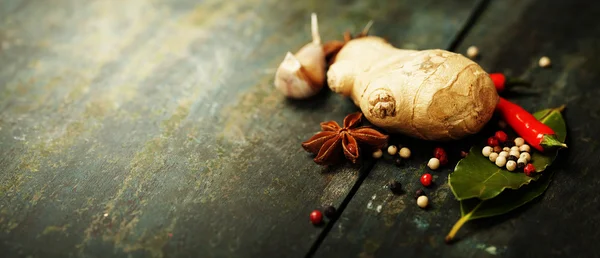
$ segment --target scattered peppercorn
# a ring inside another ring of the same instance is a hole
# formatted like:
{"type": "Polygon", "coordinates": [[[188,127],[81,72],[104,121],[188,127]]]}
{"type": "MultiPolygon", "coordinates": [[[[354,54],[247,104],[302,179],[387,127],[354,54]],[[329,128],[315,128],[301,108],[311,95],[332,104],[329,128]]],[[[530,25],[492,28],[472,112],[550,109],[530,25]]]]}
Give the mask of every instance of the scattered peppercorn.
{"type": "Polygon", "coordinates": [[[511,153],[512,152],[517,151],[519,151],[519,147],[518,146],[514,146],[510,148],[511,153]]]}
{"type": "Polygon", "coordinates": [[[493,152],[493,148],[489,146],[485,146],[482,150],[482,153],[484,157],[489,157],[492,152],[493,152]]]}
{"type": "Polygon", "coordinates": [[[372,153],[372,157],[376,159],[378,159],[382,157],[383,153],[381,149],[380,149],[376,150],[376,151],[372,153]]]}
{"type": "Polygon", "coordinates": [[[411,152],[409,148],[405,147],[401,148],[399,153],[400,157],[404,158],[405,159],[406,159],[410,158],[411,154],[411,152]]]}
{"type": "Polygon", "coordinates": [[[507,141],[508,137],[508,136],[505,132],[501,131],[497,131],[494,136],[500,143],[503,143],[507,141]]]}
{"type": "Polygon", "coordinates": [[[417,198],[417,204],[419,207],[424,209],[425,208],[428,206],[428,197],[424,195],[423,195],[417,198]]]}
{"type": "Polygon", "coordinates": [[[506,157],[504,158],[508,157],[509,153],[505,151],[503,151],[499,153],[499,156],[506,157]]]}
{"type": "Polygon", "coordinates": [[[427,187],[431,185],[432,181],[432,175],[428,173],[426,173],[421,176],[420,181],[421,182],[423,186],[427,187]]]}
{"type": "Polygon", "coordinates": [[[524,171],[525,175],[529,176],[533,176],[535,172],[536,169],[534,165],[530,163],[525,166],[524,171]]]}
{"type": "Polygon", "coordinates": [[[440,161],[440,165],[442,165],[442,166],[447,164],[448,163],[448,159],[447,156],[443,156],[438,160],[440,161]]]}
{"type": "Polygon", "coordinates": [[[310,220],[313,225],[318,225],[322,223],[323,216],[322,215],[321,211],[317,210],[313,210],[310,214],[310,220]]]}
{"type": "Polygon", "coordinates": [[[395,158],[394,161],[395,165],[399,167],[403,165],[403,161],[402,158],[398,157],[399,158],[395,158]]]}
{"type": "Polygon", "coordinates": [[[519,149],[522,152],[530,152],[530,146],[526,144],[524,144],[520,146],[519,149]]]}
{"type": "Polygon", "coordinates": [[[327,218],[331,219],[335,219],[333,218],[337,217],[337,211],[335,207],[331,206],[328,206],[324,208],[324,214],[327,218]]]}
{"type": "Polygon", "coordinates": [[[540,67],[545,68],[550,66],[551,64],[551,59],[546,56],[544,56],[540,58],[538,63],[540,67]]]}
{"type": "Polygon", "coordinates": [[[523,138],[519,137],[515,138],[515,146],[520,147],[521,147],[521,145],[525,144],[525,140],[523,138]]]}
{"type": "Polygon", "coordinates": [[[523,169],[526,165],[528,163],[524,162],[522,161],[524,160],[518,160],[517,165],[517,169],[523,169]]]}
{"type": "Polygon", "coordinates": [[[520,152],[518,151],[511,151],[510,153],[509,151],[509,156],[513,156],[518,157],[520,156],[520,152]]]}
{"type": "Polygon", "coordinates": [[[436,147],[434,150],[434,157],[438,159],[441,165],[445,165],[448,163],[448,159],[446,151],[444,149],[440,147],[436,147]]]}
{"type": "Polygon", "coordinates": [[[505,146],[502,150],[508,152],[510,151],[510,147],[505,146]]]}
{"type": "Polygon", "coordinates": [[[396,154],[398,150],[396,146],[394,145],[390,145],[387,150],[388,152],[388,154],[392,155],[392,156],[396,154]]]}
{"type": "Polygon", "coordinates": [[[499,167],[503,167],[505,166],[507,161],[505,156],[500,156],[495,160],[495,164],[499,167]]]}
{"type": "Polygon", "coordinates": [[[495,162],[498,157],[499,157],[499,154],[495,152],[493,153],[491,153],[489,157],[489,159],[491,162],[495,162]]]}
{"type": "Polygon", "coordinates": [[[418,199],[418,197],[426,195],[424,190],[420,189],[418,189],[415,193],[415,199],[418,199]]]}
{"type": "Polygon", "coordinates": [[[499,146],[499,142],[497,138],[493,137],[489,137],[487,141],[487,145],[490,146],[494,147],[499,146]]]}
{"type": "Polygon", "coordinates": [[[493,151],[497,153],[500,153],[502,150],[503,149],[499,146],[495,146],[494,148],[493,146],[493,151]]]}
{"type": "Polygon", "coordinates": [[[440,160],[434,157],[435,158],[431,158],[428,162],[427,165],[430,169],[435,170],[437,170],[439,168],[440,164],[440,160]]]}
{"type": "Polygon", "coordinates": [[[520,154],[520,158],[522,158],[526,159],[527,163],[528,162],[531,160],[531,156],[528,152],[524,152],[520,154]]]}
{"type": "Polygon", "coordinates": [[[518,157],[514,155],[509,155],[507,159],[507,160],[511,161],[515,161],[515,163],[518,159],[518,157]]]}
{"type": "Polygon", "coordinates": [[[513,160],[509,160],[508,162],[507,160],[506,167],[508,171],[514,171],[516,169],[517,165],[517,163],[513,160]]]}
{"type": "Polygon", "coordinates": [[[470,46],[467,50],[466,54],[467,54],[468,57],[472,59],[477,57],[479,54],[479,49],[475,46],[470,46]]]}
{"type": "Polygon", "coordinates": [[[402,194],[401,183],[395,180],[391,180],[388,184],[388,187],[392,193],[397,194],[402,194]]]}

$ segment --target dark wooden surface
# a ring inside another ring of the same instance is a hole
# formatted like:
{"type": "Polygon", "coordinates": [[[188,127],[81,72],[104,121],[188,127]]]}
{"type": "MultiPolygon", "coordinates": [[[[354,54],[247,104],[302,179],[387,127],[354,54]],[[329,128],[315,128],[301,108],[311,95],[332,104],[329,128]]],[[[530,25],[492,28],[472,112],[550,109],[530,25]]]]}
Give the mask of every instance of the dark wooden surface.
{"type": "Polygon", "coordinates": [[[318,11],[324,40],[338,38],[344,30],[358,31],[370,19],[376,20],[373,32],[404,48],[442,48],[450,42],[472,9],[475,1],[394,1],[200,1],[31,1],[0,1],[0,248],[3,257],[161,257],[188,256],[209,257],[304,256],[324,229],[309,225],[307,214],[316,207],[341,204],[358,178],[359,167],[346,166],[324,169],[314,164],[299,144],[317,131],[319,121],[339,120],[356,109],[349,101],[327,91],[309,102],[287,101],[273,90],[272,80],[275,69],[287,50],[295,50],[308,41],[309,12],[318,11]]]}
{"type": "Polygon", "coordinates": [[[600,186],[598,137],[600,106],[599,74],[600,24],[597,20],[600,14],[600,3],[581,0],[572,1],[511,0],[507,1],[492,1],[457,50],[463,54],[470,45],[478,46],[481,53],[480,64],[489,72],[503,72],[528,79],[534,83],[528,92],[506,96],[531,111],[568,104],[564,114],[569,129],[568,150],[562,152],[556,163],[551,167],[555,172],[554,180],[542,198],[505,216],[468,222],[458,234],[460,240],[452,245],[444,245],[443,239],[460,215],[459,207],[446,183],[451,167],[433,173],[436,185],[427,191],[433,204],[426,212],[416,206],[412,194],[419,187],[418,175],[429,170],[423,167],[431,155],[434,144],[402,139],[397,140],[412,147],[416,155],[404,168],[397,168],[389,162],[379,162],[370,173],[317,253],[317,257],[387,257],[391,256],[418,257],[599,257],[596,247],[600,234],[598,230],[600,223],[600,199],[597,195],[600,186]],[[394,178],[402,182],[409,195],[393,196],[384,187],[387,181],[394,178]],[[544,54],[552,59],[552,68],[540,69],[536,63],[544,54]]]}

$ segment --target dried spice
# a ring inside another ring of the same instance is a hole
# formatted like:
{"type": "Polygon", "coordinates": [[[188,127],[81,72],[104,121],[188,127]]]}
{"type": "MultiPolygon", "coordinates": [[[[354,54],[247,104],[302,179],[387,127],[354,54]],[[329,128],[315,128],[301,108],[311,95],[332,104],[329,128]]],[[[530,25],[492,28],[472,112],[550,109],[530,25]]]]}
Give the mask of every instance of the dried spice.
{"type": "Polygon", "coordinates": [[[349,160],[354,164],[358,160],[361,149],[366,149],[370,153],[374,150],[380,149],[387,144],[388,136],[383,134],[376,130],[368,126],[363,126],[359,127],[362,117],[362,113],[358,112],[346,116],[343,122],[343,127],[340,127],[337,122],[333,121],[325,122],[321,123],[321,127],[322,131],[316,134],[308,140],[302,143],[302,147],[308,152],[318,155],[313,159],[317,164],[324,165],[335,164],[341,160],[342,153],[349,160]]]}

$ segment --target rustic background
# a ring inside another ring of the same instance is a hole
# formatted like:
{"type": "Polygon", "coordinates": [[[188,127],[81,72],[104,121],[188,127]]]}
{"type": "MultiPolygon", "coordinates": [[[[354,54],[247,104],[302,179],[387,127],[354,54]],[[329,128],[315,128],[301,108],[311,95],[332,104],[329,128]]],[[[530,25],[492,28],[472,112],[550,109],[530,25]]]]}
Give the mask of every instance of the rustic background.
{"type": "Polygon", "coordinates": [[[530,0],[481,1],[469,0],[437,1],[295,1],[259,0],[246,1],[132,0],[128,1],[0,0],[0,250],[4,257],[254,257],[258,256],[381,257],[443,257],[595,256],[593,245],[599,237],[598,169],[600,152],[596,136],[600,114],[598,76],[600,44],[600,3],[590,1],[530,0]],[[528,93],[507,96],[531,111],[565,104],[570,146],[553,167],[556,176],[547,193],[539,200],[505,216],[468,223],[459,234],[460,241],[448,247],[442,239],[459,216],[459,207],[445,181],[451,167],[434,173],[436,186],[428,190],[432,204],[429,210],[419,210],[410,193],[418,187],[418,177],[434,145],[400,137],[393,140],[411,147],[415,157],[399,169],[388,159],[357,166],[319,167],[299,145],[319,129],[318,122],[341,119],[357,108],[347,100],[326,90],[310,101],[288,101],[272,89],[274,71],[287,50],[295,50],[309,41],[309,13],[318,12],[323,40],[339,39],[345,30],[358,31],[371,19],[375,20],[371,33],[384,37],[398,47],[414,49],[443,48],[463,53],[469,45],[478,45],[482,54],[479,63],[490,72],[503,72],[533,81],[528,93]],[[326,204],[340,208],[342,216],[320,228],[310,225],[307,213],[326,204]],[[403,183],[408,195],[393,196],[384,186],[393,177],[403,183]],[[551,69],[538,69],[537,60],[544,54],[554,61],[551,69]]]}

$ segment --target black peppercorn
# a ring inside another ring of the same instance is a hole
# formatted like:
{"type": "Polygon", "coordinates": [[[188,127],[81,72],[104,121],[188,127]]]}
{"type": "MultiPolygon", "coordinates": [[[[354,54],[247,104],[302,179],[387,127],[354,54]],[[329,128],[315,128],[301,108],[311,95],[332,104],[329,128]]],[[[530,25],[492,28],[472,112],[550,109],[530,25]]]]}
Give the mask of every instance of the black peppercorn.
{"type": "Polygon", "coordinates": [[[511,160],[516,162],[518,159],[519,158],[513,155],[509,155],[507,159],[509,162],[511,160]]]}
{"type": "Polygon", "coordinates": [[[418,199],[418,197],[426,195],[424,191],[425,190],[419,189],[415,192],[415,199],[418,199]]]}
{"type": "Polygon", "coordinates": [[[388,186],[391,191],[395,194],[400,194],[402,193],[401,184],[397,181],[395,180],[393,180],[389,182],[388,186]]]}
{"type": "Polygon", "coordinates": [[[526,163],[520,162],[518,162],[517,165],[517,169],[521,169],[525,167],[526,163]]]}
{"type": "Polygon", "coordinates": [[[335,207],[331,206],[326,206],[324,209],[324,214],[327,218],[332,219],[336,217],[337,215],[337,211],[335,207]]]}
{"type": "Polygon", "coordinates": [[[399,158],[395,158],[394,162],[396,166],[402,166],[403,163],[402,158],[398,157],[399,158]]]}

